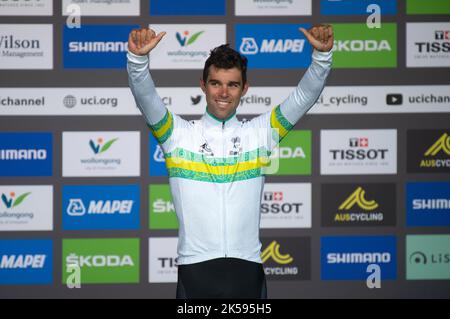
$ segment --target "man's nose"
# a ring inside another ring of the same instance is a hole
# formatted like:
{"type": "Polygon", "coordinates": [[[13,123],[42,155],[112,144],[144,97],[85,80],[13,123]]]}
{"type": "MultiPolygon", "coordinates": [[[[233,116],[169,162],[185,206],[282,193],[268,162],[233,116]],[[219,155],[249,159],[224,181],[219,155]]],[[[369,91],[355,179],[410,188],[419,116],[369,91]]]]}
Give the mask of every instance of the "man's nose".
{"type": "Polygon", "coordinates": [[[228,95],[228,88],[225,84],[223,87],[222,85],[219,93],[221,97],[227,97],[228,95]]]}

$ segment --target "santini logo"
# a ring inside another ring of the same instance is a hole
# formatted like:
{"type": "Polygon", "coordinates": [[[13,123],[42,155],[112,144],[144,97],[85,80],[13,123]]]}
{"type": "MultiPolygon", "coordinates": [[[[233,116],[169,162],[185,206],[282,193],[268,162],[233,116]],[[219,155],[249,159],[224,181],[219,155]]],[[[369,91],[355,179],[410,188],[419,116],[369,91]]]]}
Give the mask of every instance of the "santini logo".
{"type": "Polygon", "coordinates": [[[248,55],[262,53],[289,53],[287,52],[295,53],[299,53],[303,52],[305,40],[299,39],[263,39],[259,48],[255,38],[242,38],[242,42],[240,47],[240,51],[244,54],[248,55]]]}
{"type": "Polygon", "coordinates": [[[15,200],[16,194],[13,192],[10,193],[10,198],[9,198],[4,194],[2,194],[1,198],[3,203],[4,203],[7,208],[13,208],[19,206],[25,199],[27,197],[31,194],[31,192],[25,193],[21,195],[19,195],[15,200]]]}
{"type": "Polygon", "coordinates": [[[89,144],[91,148],[94,152],[95,154],[99,154],[104,152],[108,150],[112,145],[112,144],[118,140],[118,138],[117,138],[110,140],[107,142],[102,146],[103,142],[104,142],[102,138],[100,138],[97,140],[98,144],[95,144],[94,141],[90,140],[89,144]]]}
{"type": "Polygon", "coordinates": [[[289,254],[283,255],[279,252],[280,246],[277,242],[278,241],[274,241],[262,252],[261,256],[263,264],[264,263],[271,258],[277,263],[283,265],[288,264],[293,262],[293,259],[289,254]]]}
{"type": "Polygon", "coordinates": [[[365,190],[362,189],[362,187],[358,187],[339,207],[339,210],[349,210],[356,204],[362,209],[370,211],[375,209],[379,207],[377,202],[373,200],[369,201],[365,199],[365,190]]]}

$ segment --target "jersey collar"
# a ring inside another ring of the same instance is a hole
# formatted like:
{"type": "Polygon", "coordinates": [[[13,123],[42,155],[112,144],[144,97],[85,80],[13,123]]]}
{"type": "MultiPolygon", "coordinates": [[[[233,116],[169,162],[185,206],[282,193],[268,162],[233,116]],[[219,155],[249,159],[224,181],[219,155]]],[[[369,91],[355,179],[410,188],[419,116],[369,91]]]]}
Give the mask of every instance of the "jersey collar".
{"type": "Polygon", "coordinates": [[[230,127],[235,125],[239,122],[236,116],[236,112],[235,112],[227,118],[222,120],[216,117],[212,114],[206,109],[206,110],[202,118],[202,119],[208,126],[220,128],[225,128],[230,127]]]}

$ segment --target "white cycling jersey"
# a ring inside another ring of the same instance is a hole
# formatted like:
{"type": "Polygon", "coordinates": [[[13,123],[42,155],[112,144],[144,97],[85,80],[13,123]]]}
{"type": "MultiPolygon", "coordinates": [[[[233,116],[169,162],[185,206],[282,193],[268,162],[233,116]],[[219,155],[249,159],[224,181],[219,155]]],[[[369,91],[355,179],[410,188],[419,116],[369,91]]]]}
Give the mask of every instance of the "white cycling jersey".
{"type": "Polygon", "coordinates": [[[259,238],[260,208],[264,183],[264,168],[268,166],[270,153],[279,141],[292,129],[295,124],[315,103],[323,89],[331,67],[332,52],[325,53],[314,51],[311,65],[296,88],[285,101],[270,111],[248,121],[239,121],[234,114],[226,120],[219,120],[206,111],[199,121],[187,121],[167,110],[158,94],[148,69],[149,62],[147,56],[138,56],[128,51],[128,72],[131,91],[151,130],[163,149],[169,176],[169,181],[174,205],[179,223],[178,264],[190,264],[222,257],[231,257],[261,263],[260,253],[261,245],[259,238]]]}

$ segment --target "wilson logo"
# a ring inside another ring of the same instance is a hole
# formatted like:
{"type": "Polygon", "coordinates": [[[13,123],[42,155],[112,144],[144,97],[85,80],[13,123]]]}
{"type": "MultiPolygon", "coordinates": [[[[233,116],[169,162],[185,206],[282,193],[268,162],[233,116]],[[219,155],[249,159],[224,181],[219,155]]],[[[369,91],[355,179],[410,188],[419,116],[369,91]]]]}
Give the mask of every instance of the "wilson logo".
{"type": "Polygon", "coordinates": [[[118,138],[113,139],[108,141],[103,145],[102,145],[104,141],[103,140],[102,138],[99,138],[97,141],[98,144],[94,144],[96,143],[92,140],[90,140],[89,144],[91,148],[95,154],[100,154],[107,151],[118,139],[118,138]]]}
{"type": "Polygon", "coordinates": [[[19,196],[15,199],[16,195],[13,191],[12,193],[11,191],[9,199],[5,194],[2,194],[1,198],[3,203],[4,203],[7,208],[13,208],[19,206],[31,193],[32,192],[25,193],[19,196]]]}
{"type": "Polygon", "coordinates": [[[183,37],[179,32],[176,32],[176,38],[179,43],[182,47],[185,47],[190,45],[194,43],[204,32],[205,31],[202,31],[195,33],[191,36],[189,38],[189,31],[184,31],[183,33],[183,37]]]}
{"type": "Polygon", "coordinates": [[[445,152],[448,155],[450,155],[450,137],[446,132],[425,152],[425,156],[434,156],[441,151],[445,152]]]}
{"type": "Polygon", "coordinates": [[[359,187],[339,206],[339,210],[349,210],[356,204],[361,208],[365,210],[370,210],[368,211],[374,210],[379,207],[377,202],[373,200],[369,201],[365,199],[365,191],[361,188],[363,187],[359,187]]]}
{"type": "Polygon", "coordinates": [[[282,255],[279,250],[281,246],[276,242],[278,241],[274,241],[262,252],[261,256],[263,264],[264,263],[271,258],[277,263],[283,265],[288,264],[293,262],[293,258],[288,254],[282,255]]]}

